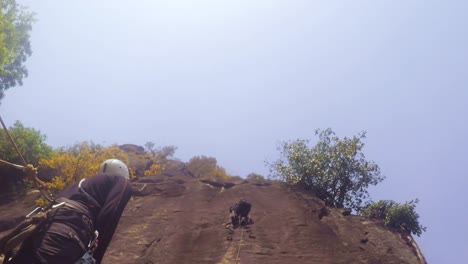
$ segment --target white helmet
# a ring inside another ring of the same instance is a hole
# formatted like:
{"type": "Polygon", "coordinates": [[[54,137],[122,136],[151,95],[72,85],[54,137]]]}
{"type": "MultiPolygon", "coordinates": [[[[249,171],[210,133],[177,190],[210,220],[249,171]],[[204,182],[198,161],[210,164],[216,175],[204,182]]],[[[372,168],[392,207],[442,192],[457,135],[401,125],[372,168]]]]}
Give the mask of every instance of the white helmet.
{"type": "Polygon", "coordinates": [[[127,166],[121,161],[117,159],[108,159],[101,164],[98,171],[99,174],[110,174],[115,175],[122,176],[128,179],[129,179],[129,171],[127,166]]]}

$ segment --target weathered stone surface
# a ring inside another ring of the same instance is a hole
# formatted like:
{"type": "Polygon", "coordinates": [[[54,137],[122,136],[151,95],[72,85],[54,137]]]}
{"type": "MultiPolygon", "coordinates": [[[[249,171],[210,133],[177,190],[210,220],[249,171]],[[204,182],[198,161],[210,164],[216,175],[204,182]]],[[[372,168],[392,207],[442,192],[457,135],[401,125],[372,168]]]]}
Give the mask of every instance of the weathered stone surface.
{"type": "MultiPolygon", "coordinates": [[[[169,176],[151,176],[139,178],[132,183],[135,194],[129,202],[125,210],[103,263],[134,263],[138,264],[157,263],[165,264],[180,263],[196,264],[201,263],[235,263],[238,257],[241,264],[256,263],[286,264],[291,263],[376,263],[426,263],[417,246],[411,238],[387,229],[380,223],[356,215],[343,215],[343,211],[325,207],[322,201],[296,188],[291,188],[283,184],[266,181],[262,184],[244,181],[227,188],[223,185],[207,183],[183,174],[176,174],[169,176]],[[229,219],[228,208],[242,198],[249,200],[253,205],[251,213],[254,223],[249,230],[236,229],[233,234],[229,234],[225,226],[229,219]],[[226,240],[229,235],[233,240],[226,240]]],[[[33,201],[40,195],[36,192],[23,196],[14,202],[0,206],[0,232],[11,227],[27,213],[34,208],[33,201]]]]}
{"type": "Polygon", "coordinates": [[[134,197],[128,204],[104,261],[108,263],[234,263],[238,255],[241,263],[408,263],[425,263],[423,257],[415,255],[414,244],[410,247],[405,239],[398,233],[387,229],[381,224],[359,216],[343,215],[342,211],[325,207],[322,201],[308,194],[279,183],[257,184],[245,182],[225,189],[222,184],[213,184],[186,177],[174,177],[153,176],[149,182],[148,178],[143,178],[133,183],[136,188],[146,185],[138,197],[134,197]],[[229,235],[224,224],[228,222],[228,209],[242,197],[253,203],[251,214],[254,221],[251,231],[236,229],[230,241],[226,239],[229,235]]]}

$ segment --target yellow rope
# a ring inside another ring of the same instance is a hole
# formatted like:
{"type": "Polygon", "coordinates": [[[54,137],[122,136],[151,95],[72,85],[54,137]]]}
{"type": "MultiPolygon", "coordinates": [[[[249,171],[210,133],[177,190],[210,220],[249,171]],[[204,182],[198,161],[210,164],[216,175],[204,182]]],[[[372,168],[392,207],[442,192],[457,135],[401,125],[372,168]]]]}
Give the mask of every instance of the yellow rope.
{"type": "Polygon", "coordinates": [[[243,233],[244,227],[241,227],[241,236],[240,238],[238,250],[236,258],[236,262],[237,264],[240,260],[239,255],[240,257],[240,250],[242,245],[243,233]]]}

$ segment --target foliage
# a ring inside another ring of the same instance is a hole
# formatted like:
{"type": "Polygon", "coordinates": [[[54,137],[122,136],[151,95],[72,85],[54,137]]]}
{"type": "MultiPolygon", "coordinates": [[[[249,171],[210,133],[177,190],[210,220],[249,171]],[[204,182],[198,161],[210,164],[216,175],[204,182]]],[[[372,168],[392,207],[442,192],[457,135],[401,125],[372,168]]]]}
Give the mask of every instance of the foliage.
{"type": "Polygon", "coordinates": [[[265,179],[262,175],[254,173],[249,173],[251,174],[247,175],[247,180],[265,180],[265,179]]]}
{"type": "Polygon", "coordinates": [[[149,141],[145,143],[146,150],[151,153],[155,150],[154,149],[155,143],[153,142],[149,141]]]}
{"type": "Polygon", "coordinates": [[[203,156],[196,156],[191,158],[187,164],[187,169],[197,178],[217,180],[225,180],[230,177],[225,170],[225,169],[217,165],[217,161],[216,158],[203,156]]]}
{"type": "Polygon", "coordinates": [[[366,160],[362,151],[364,144],[361,140],[365,138],[365,132],[361,132],[356,137],[339,139],[331,129],[327,129],[323,131],[317,129],[315,134],[320,138],[314,146],[308,147],[310,140],[303,140],[299,139],[291,142],[284,142],[279,149],[280,153],[280,158],[270,166],[273,177],[292,184],[296,184],[301,183],[323,200],[327,205],[339,208],[345,207],[350,209],[359,210],[362,204],[368,197],[368,193],[367,189],[369,185],[375,185],[385,179],[380,174],[380,170],[378,166],[371,161],[366,160]]]}
{"type": "Polygon", "coordinates": [[[33,14],[24,7],[16,3],[16,0],[1,0],[0,3],[0,101],[4,95],[4,91],[19,84],[22,85],[22,81],[24,77],[27,77],[28,72],[24,64],[26,60],[32,53],[30,43],[30,32],[34,21],[33,14]]]}
{"type": "Polygon", "coordinates": [[[177,147],[173,146],[167,146],[155,148],[155,143],[150,141],[145,143],[145,147],[148,153],[150,153],[155,157],[159,159],[167,159],[173,156],[177,147]]]}
{"type": "Polygon", "coordinates": [[[216,168],[217,164],[217,162],[216,158],[203,156],[196,156],[191,158],[187,164],[187,169],[193,174],[195,178],[201,178],[206,176],[213,172],[216,168]]]}
{"type": "MultiPolygon", "coordinates": [[[[129,178],[131,179],[136,177],[136,172],[134,168],[129,166],[128,165],[129,173],[129,178]]],[[[130,163],[131,162],[127,163],[130,164],[130,163]]]]}
{"type": "Polygon", "coordinates": [[[367,207],[362,210],[362,215],[369,218],[378,219],[384,220],[384,225],[400,230],[409,234],[411,233],[420,236],[422,232],[426,231],[426,227],[423,227],[419,222],[419,215],[415,212],[416,205],[419,201],[416,199],[411,201],[400,204],[393,201],[379,201],[371,204],[367,207]]]}
{"type": "MultiPolygon", "coordinates": [[[[143,157],[139,156],[138,159],[141,167],[141,160],[149,160],[145,165],[146,169],[143,172],[144,175],[158,175],[162,173],[166,169],[168,164],[169,158],[173,156],[177,147],[173,146],[167,146],[155,148],[155,143],[151,142],[145,142],[146,153],[143,157]]],[[[140,172],[141,174],[141,169],[140,172]]]]}
{"type": "Polygon", "coordinates": [[[211,172],[211,173],[207,175],[207,178],[214,180],[224,181],[230,178],[230,176],[223,167],[219,166],[216,166],[215,170],[211,172]]]}
{"type": "MultiPolygon", "coordinates": [[[[8,129],[10,134],[26,162],[35,165],[37,165],[40,159],[46,159],[50,157],[53,152],[52,148],[45,143],[46,135],[40,133],[40,131],[33,128],[25,127],[20,121],[16,121],[13,126],[8,129]]],[[[9,139],[3,128],[0,132],[0,153],[2,153],[2,159],[6,160],[13,163],[23,165],[23,163],[17,153],[13,145],[9,139]]]]}
{"type": "Polygon", "coordinates": [[[35,200],[35,202],[36,206],[43,207],[43,208],[47,206],[49,203],[49,201],[42,197],[41,197],[35,200]]]}
{"type": "Polygon", "coordinates": [[[241,177],[237,175],[232,176],[232,174],[229,178],[230,181],[237,182],[241,182],[245,180],[241,177]]]}
{"type": "Polygon", "coordinates": [[[380,200],[380,201],[372,203],[361,210],[362,215],[372,219],[385,219],[388,208],[392,207],[396,204],[394,201],[390,200],[380,200]]]}
{"type": "Polygon", "coordinates": [[[48,187],[53,193],[57,193],[59,192],[66,187],[67,183],[64,179],[63,177],[53,177],[51,181],[46,183],[48,187]]]}
{"type": "Polygon", "coordinates": [[[144,171],[144,175],[159,175],[164,171],[165,167],[164,165],[155,163],[151,165],[149,169],[144,171]]]}
{"type": "Polygon", "coordinates": [[[49,187],[55,191],[59,191],[69,184],[79,181],[80,179],[89,177],[96,174],[101,163],[106,159],[115,158],[121,160],[128,165],[128,159],[127,154],[116,145],[105,147],[97,144],[86,142],[82,142],[69,147],[64,147],[57,150],[57,152],[48,159],[43,159],[39,161],[39,171],[41,175],[46,175],[52,180],[48,183],[49,187]]]}

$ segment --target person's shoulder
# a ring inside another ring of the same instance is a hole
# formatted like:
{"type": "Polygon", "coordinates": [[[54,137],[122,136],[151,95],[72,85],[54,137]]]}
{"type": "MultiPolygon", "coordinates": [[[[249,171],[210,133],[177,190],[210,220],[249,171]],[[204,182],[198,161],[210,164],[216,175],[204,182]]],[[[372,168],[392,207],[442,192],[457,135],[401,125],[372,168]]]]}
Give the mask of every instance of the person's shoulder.
{"type": "Polygon", "coordinates": [[[90,179],[94,179],[92,178],[99,179],[110,179],[123,180],[127,180],[127,179],[121,176],[116,174],[106,173],[101,173],[94,175],[88,178],[90,179]]]}
{"type": "Polygon", "coordinates": [[[124,182],[128,180],[118,175],[102,173],[101,174],[97,174],[90,177],[86,180],[90,183],[88,184],[114,184],[120,182],[124,182]]]}

